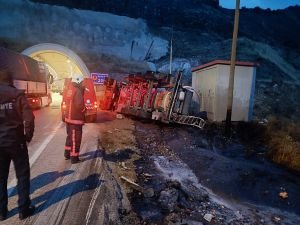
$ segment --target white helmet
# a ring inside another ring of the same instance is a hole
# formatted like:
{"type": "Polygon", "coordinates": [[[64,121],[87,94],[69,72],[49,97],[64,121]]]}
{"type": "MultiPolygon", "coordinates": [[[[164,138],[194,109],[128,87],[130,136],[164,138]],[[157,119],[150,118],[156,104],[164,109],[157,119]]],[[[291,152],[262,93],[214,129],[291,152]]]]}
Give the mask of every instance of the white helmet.
{"type": "Polygon", "coordinates": [[[71,81],[75,83],[80,84],[84,79],[83,75],[79,74],[73,74],[72,76],[72,80],[71,81]]]}

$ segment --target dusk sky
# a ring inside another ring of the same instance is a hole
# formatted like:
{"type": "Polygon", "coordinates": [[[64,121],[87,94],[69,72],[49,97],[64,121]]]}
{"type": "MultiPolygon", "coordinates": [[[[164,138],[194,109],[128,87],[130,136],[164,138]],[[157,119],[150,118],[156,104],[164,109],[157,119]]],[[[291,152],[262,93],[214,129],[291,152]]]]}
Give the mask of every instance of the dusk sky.
{"type": "MultiPolygon", "coordinates": [[[[241,7],[253,8],[254,7],[259,6],[259,7],[264,9],[268,8],[273,9],[283,9],[289,6],[298,5],[300,6],[300,0],[240,0],[241,7]]],[[[220,0],[220,5],[225,8],[231,8],[231,9],[235,8],[236,0],[220,0]]]]}

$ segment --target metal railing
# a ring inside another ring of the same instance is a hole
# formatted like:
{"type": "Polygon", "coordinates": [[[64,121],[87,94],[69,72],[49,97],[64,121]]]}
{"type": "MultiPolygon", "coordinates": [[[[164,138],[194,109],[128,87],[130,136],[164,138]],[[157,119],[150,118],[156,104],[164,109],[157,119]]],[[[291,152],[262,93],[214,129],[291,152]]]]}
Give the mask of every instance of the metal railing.
{"type": "Polygon", "coordinates": [[[205,122],[202,118],[193,116],[181,115],[176,114],[172,114],[171,119],[174,122],[180,124],[188,125],[197,127],[201,129],[205,126],[205,122]]]}

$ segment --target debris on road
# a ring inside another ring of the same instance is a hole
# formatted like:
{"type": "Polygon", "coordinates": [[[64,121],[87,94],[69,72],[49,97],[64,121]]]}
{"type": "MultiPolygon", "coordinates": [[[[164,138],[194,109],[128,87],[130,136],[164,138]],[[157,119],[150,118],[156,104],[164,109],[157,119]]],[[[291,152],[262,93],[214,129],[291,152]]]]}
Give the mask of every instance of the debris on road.
{"type": "Polygon", "coordinates": [[[125,162],[121,162],[121,164],[122,168],[126,170],[127,169],[129,168],[127,166],[126,168],[125,162]]]}
{"type": "Polygon", "coordinates": [[[153,197],[154,193],[154,190],[151,188],[146,189],[142,187],[136,183],[123,176],[122,176],[119,178],[125,181],[131,185],[134,189],[140,192],[146,197],[148,198],[153,197]]]}
{"type": "Polygon", "coordinates": [[[148,173],[143,173],[143,176],[147,177],[151,177],[154,176],[148,173]]]}
{"type": "Polygon", "coordinates": [[[171,189],[164,190],[160,192],[160,195],[158,200],[163,209],[168,211],[169,212],[173,212],[175,209],[176,208],[179,196],[179,194],[178,190],[174,188],[169,188],[171,189]]]}
{"type": "Polygon", "coordinates": [[[210,222],[211,222],[211,221],[214,216],[212,214],[206,213],[208,214],[205,214],[203,218],[207,221],[210,222]]]}
{"type": "Polygon", "coordinates": [[[122,114],[118,114],[120,113],[116,114],[116,118],[119,119],[124,119],[124,115],[122,114]]]}
{"type": "MultiPolygon", "coordinates": [[[[224,183],[229,179],[235,178],[237,183],[232,186],[248,190],[258,184],[255,183],[267,179],[272,181],[273,175],[278,175],[274,171],[269,173],[264,170],[265,164],[260,168],[260,162],[252,163],[253,157],[265,157],[253,153],[250,160],[242,155],[243,146],[234,142],[236,140],[226,140],[213,133],[207,135],[212,135],[211,139],[190,129],[182,130],[178,128],[158,126],[136,122],[135,133],[141,158],[135,162],[135,167],[137,174],[136,182],[143,187],[153,187],[155,195],[151,198],[146,199],[136,191],[130,197],[134,210],[141,218],[145,224],[167,224],[177,225],[187,224],[238,225],[243,224],[264,225],[279,224],[274,217],[280,218],[280,224],[298,224],[299,217],[292,215],[287,211],[281,211],[276,208],[264,208],[257,205],[248,205],[241,201],[230,201],[241,194],[238,189],[230,194],[230,198],[223,198],[213,192],[206,185],[216,184],[228,191],[231,187],[224,183]],[[246,165],[238,162],[242,160],[247,161],[246,165]],[[147,173],[151,174],[151,179],[148,179],[147,173]],[[236,148],[227,149],[229,145],[236,148]],[[234,160],[239,163],[232,164],[234,160]],[[232,176],[227,172],[232,171],[232,176]]],[[[260,193],[265,198],[274,198],[279,193],[267,186],[262,186],[265,188],[253,193],[260,193]]],[[[289,196],[285,189],[280,189],[281,192],[286,192],[283,197],[289,196]]],[[[296,189],[289,188],[289,192],[293,193],[296,189]]],[[[290,207],[289,204],[280,204],[284,207],[290,207]]],[[[264,151],[259,148],[255,153],[264,151]]],[[[257,195],[253,195],[255,199],[257,195]]]]}
{"type": "Polygon", "coordinates": [[[123,176],[121,176],[120,179],[121,179],[132,185],[133,185],[133,187],[137,190],[142,192],[142,188],[143,189],[141,186],[134,182],[123,176]]]}
{"type": "Polygon", "coordinates": [[[276,216],[273,216],[272,219],[273,222],[277,223],[281,221],[281,218],[276,216]]]}
{"type": "MultiPolygon", "coordinates": [[[[264,209],[248,208],[240,202],[232,202],[222,198],[203,185],[211,184],[217,180],[212,176],[202,178],[198,176],[199,169],[207,172],[207,168],[211,168],[213,172],[217,172],[219,181],[224,182],[228,178],[220,176],[223,170],[233,171],[241,188],[248,187],[258,180],[257,174],[267,179],[265,172],[260,168],[234,167],[235,165],[224,160],[217,167],[221,171],[216,171],[214,166],[218,158],[219,151],[227,146],[230,141],[224,140],[218,136],[210,139],[200,134],[196,141],[194,133],[186,130],[179,131],[172,127],[162,125],[133,123],[130,119],[126,118],[122,120],[115,120],[104,124],[102,129],[101,146],[105,151],[104,159],[110,167],[122,190],[122,195],[126,196],[133,210],[122,213],[122,224],[159,224],[177,225],[188,224],[222,225],[229,224],[235,225],[246,224],[260,225],[279,224],[285,224],[289,221],[297,221],[297,218],[289,220],[289,216],[277,211],[271,213],[264,209]],[[187,157],[182,160],[182,156],[187,157]],[[214,150],[210,152],[210,148],[214,150]]],[[[278,197],[278,192],[266,187],[259,192],[265,198],[278,197]]],[[[238,152],[233,149],[222,152],[223,157],[238,157],[238,152]]],[[[280,198],[289,196],[285,189],[281,188],[279,192],[286,192],[280,198]]],[[[286,186],[291,196],[294,192],[290,187],[286,186]]],[[[288,201],[282,201],[282,206],[288,201]]]]}
{"type": "Polygon", "coordinates": [[[283,191],[279,193],[279,196],[283,199],[287,199],[288,197],[288,193],[285,191],[283,191]]]}

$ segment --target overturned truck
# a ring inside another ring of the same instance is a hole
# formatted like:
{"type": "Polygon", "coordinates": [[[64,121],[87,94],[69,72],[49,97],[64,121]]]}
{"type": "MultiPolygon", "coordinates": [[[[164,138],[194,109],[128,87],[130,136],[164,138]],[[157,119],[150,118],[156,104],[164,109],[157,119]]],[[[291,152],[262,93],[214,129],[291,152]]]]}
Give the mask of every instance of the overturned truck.
{"type": "Polygon", "coordinates": [[[130,75],[126,77],[126,82],[121,83],[119,93],[119,97],[117,102],[116,111],[126,115],[131,115],[142,118],[157,120],[167,123],[176,123],[194,126],[202,129],[205,125],[205,121],[199,117],[189,115],[190,104],[191,104],[193,93],[190,89],[183,87],[181,83],[182,73],[178,73],[175,79],[170,75],[151,72],[147,72],[145,75],[139,74],[130,75]]]}

